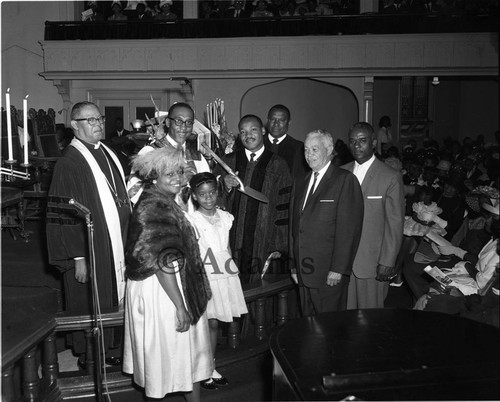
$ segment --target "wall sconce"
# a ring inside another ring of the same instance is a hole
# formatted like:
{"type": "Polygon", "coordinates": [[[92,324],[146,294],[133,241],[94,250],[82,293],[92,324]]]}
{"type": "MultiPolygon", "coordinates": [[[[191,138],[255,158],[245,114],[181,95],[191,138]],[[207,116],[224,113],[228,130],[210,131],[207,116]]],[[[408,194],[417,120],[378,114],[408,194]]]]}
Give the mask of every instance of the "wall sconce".
{"type": "Polygon", "coordinates": [[[144,122],[144,121],[140,119],[136,119],[131,122],[133,128],[133,132],[137,133],[142,132],[143,132],[144,122]]]}
{"type": "Polygon", "coordinates": [[[433,77],[432,81],[432,85],[436,86],[440,84],[439,77],[435,76],[436,77],[433,77]]]}

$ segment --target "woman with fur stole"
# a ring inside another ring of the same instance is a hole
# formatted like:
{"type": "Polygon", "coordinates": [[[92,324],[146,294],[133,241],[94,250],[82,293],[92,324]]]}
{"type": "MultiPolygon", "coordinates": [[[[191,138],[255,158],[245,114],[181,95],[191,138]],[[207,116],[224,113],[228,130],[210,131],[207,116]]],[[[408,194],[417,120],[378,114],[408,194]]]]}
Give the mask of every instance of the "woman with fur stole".
{"type": "Polygon", "coordinates": [[[164,147],[136,157],[133,163],[133,170],[137,172],[146,184],[143,192],[135,207],[130,224],[126,255],[128,276],[125,313],[125,334],[123,371],[133,375],[134,382],[145,389],[146,396],[152,398],[163,398],[166,394],[174,392],[186,392],[185,396],[188,401],[199,401],[199,382],[210,377],[214,370],[206,311],[207,302],[211,295],[210,286],[201,260],[195,232],[182,210],[173,199],[187,182],[188,166],[181,151],[170,147],[164,147]]]}

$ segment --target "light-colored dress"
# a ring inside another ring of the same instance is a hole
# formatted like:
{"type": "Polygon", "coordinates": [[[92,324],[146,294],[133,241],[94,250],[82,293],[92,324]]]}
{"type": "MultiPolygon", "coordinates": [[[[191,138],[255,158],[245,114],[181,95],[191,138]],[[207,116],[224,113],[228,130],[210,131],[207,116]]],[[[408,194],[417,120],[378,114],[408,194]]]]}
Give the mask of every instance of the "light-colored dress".
{"type": "Polygon", "coordinates": [[[238,275],[239,271],[229,251],[229,234],[234,218],[229,212],[218,209],[213,217],[206,216],[197,210],[190,214],[190,220],[196,227],[200,236],[199,240],[200,252],[212,291],[212,298],[207,302],[207,318],[227,322],[232,322],[234,317],[238,317],[248,312],[243,293],[240,280],[238,275]]]}
{"type": "MultiPolygon", "coordinates": [[[[126,301],[124,349],[123,372],[134,375],[134,382],[145,389],[146,396],[153,398],[163,398],[167,393],[192,391],[193,383],[205,380],[211,376],[214,368],[206,312],[187,332],[176,332],[177,319],[175,306],[161,285],[155,274],[141,281],[128,280],[127,284],[126,301]]],[[[182,295],[183,292],[179,274],[176,272],[177,282],[182,295]]]]}

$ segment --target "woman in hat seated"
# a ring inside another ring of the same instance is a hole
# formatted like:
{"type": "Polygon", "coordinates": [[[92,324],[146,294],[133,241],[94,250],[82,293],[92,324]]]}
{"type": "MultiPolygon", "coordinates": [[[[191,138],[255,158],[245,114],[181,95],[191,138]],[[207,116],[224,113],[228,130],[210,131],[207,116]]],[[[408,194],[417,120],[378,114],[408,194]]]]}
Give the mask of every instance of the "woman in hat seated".
{"type": "Polygon", "coordinates": [[[157,20],[175,20],[177,19],[177,15],[171,11],[172,1],[170,0],[164,0],[166,1],[161,1],[159,5],[160,9],[160,12],[153,17],[157,20]]]}
{"type": "Polygon", "coordinates": [[[122,5],[120,1],[114,1],[111,5],[111,9],[113,13],[109,18],[108,16],[108,21],[123,21],[127,20],[127,16],[122,13],[122,9],[123,9],[122,5]]]}
{"type": "Polygon", "coordinates": [[[186,182],[186,173],[189,168],[184,159],[182,151],[171,147],[163,147],[135,157],[133,167],[146,184],[143,193],[135,207],[130,224],[126,255],[127,292],[126,298],[123,372],[133,374],[134,382],[145,389],[147,398],[163,398],[167,393],[184,392],[188,401],[199,401],[199,382],[208,379],[214,370],[206,308],[211,294],[210,287],[200,255],[195,231],[182,210],[176,203],[174,199],[186,182]]]}

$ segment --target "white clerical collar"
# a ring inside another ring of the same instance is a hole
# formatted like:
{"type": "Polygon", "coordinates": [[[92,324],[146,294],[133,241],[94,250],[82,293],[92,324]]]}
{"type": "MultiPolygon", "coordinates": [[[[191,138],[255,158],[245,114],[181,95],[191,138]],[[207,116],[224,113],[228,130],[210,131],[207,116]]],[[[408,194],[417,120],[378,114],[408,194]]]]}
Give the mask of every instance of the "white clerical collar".
{"type": "Polygon", "coordinates": [[[81,142],[89,147],[91,147],[95,150],[99,149],[101,145],[101,141],[98,141],[98,142],[94,144],[95,143],[90,143],[83,140],[75,136],[75,138],[79,140],[81,142]]]}
{"type": "Polygon", "coordinates": [[[245,153],[247,157],[247,160],[250,161],[251,159],[251,155],[253,152],[254,156],[254,161],[257,161],[265,150],[265,147],[263,146],[257,151],[250,151],[246,149],[245,148],[245,153]]]}
{"type": "MultiPolygon", "coordinates": [[[[284,134],[284,135],[278,138],[277,139],[277,140],[276,145],[280,144],[287,136],[287,134],[284,134]]],[[[268,134],[268,138],[271,144],[274,144],[274,141],[276,138],[268,134]]]]}
{"type": "Polygon", "coordinates": [[[185,150],[185,143],[181,145],[177,141],[175,141],[168,133],[166,137],[169,143],[176,148],[180,145],[182,146],[182,149],[185,150]]]}

